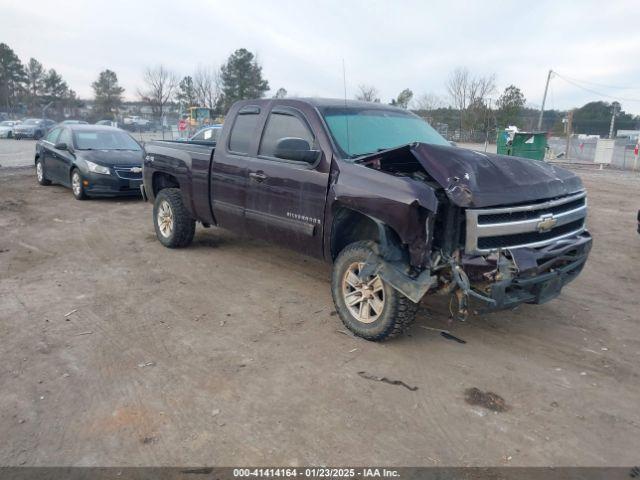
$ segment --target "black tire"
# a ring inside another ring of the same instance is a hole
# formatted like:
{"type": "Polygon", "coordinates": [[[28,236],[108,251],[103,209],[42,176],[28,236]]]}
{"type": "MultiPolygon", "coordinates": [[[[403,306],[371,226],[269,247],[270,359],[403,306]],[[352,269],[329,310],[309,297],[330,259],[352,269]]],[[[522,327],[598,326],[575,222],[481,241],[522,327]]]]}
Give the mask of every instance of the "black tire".
{"type": "Polygon", "coordinates": [[[342,250],[334,262],[331,287],[333,299],[337,312],[345,326],[356,335],[367,340],[380,341],[398,336],[410,326],[414,320],[419,305],[413,302],[389,285],[382,281],[384,301],[379,317],[370,323],[365,323],[357,319],[346,304],[343,282],[348,269],[355,263],[364,263],[376,245],[374,241],[359,241],[349,245],[342,250]]]}
{"type": "Polygon", "coordinates": [[[37,180],[40,185],[45,186],[51,185],[51,181],[47,179],[44,165],[41,161],[40,159],[37,159],[35,164],[36,170],[36,176],[37,180]]]}
{"type": "Polygon", "coordinates": [[[82,175],[78,169],[74,168],[71,172],[70,176],[72,193],[77,200],[84,200],[88,198],[84,188],[82,175]],[[76,177],[77,175],[78,182],[77,186],[75,185],[76,177]]]}
{"type": "Polygon", "coordinates": [[[36,141],[40,139],[44,136],[42,132],[40,131],[36,131],[34,134],[34,140],[36,140],[36,141]]]}
{"type": "Polygon", "coordinates": [[[8,140],[9,139],[13,138],[13,132],[11,131],[9,131],[7,135],[8,140]]]}
{"type": "Polygon", "coordinates": [[[184,206],[180,189],[176,188],[168,188],[160,191],[157,195],[154,204],[153,212],[154,226],[157,238],[165,247],[172,248],[180,248],[188,246],[192,242],[195,231],[195,221],[184,206]],[[164,217],[164,223],[160,217],[164,217]]]}

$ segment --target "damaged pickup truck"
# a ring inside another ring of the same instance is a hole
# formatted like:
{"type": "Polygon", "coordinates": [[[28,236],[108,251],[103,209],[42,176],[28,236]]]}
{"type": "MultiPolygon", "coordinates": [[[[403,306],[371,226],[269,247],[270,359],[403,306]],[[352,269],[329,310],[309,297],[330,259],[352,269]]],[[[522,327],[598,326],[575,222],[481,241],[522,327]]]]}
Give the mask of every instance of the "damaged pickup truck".
{"type": "Polygon", "coordinates": [[[593,242],[585,227],[587,200],[581,180],[571,172],[543,162],[484,153],[453,147],[422,119],[404,110],[380,104],[328,99],[277,99],[242,101],[232,106],[216,146],[202,142],[148,142],[145,147],[143,197],[154,202],[153,219],[158,240],[169,248],[186,246],[193,240],[196,221],[208,227],[213,225],[263,239],[333,263],[331,290],[337,312],[347,328],[367,340],[382,340],[399,334],[412,323],[420,301],[427,295],[442,294],[451,296],[450,310],[454,318],[465,319],[469,311],[484,312],[512,308],[522,303],[539,304],[558,296],[563,286],[577,277],[584,265],[593,242]]]}

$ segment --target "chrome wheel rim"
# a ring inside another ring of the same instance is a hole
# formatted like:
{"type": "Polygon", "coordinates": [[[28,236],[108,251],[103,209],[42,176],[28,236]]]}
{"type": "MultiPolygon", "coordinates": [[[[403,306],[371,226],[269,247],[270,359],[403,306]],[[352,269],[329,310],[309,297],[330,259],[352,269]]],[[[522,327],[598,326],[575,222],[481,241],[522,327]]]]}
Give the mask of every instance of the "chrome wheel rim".
{"type": "Polygon", "coordinates": [[[36,164],[36,170],[37,178],[39,182],[42,182],[43,178],[43,170],[42,165],[40,161],[39,160],[36,164]]]}
{"type": "Polygon", "coordinates": [[[75,195],[78,196],[81,194],[81,188],[82,190],[80,175],[76,172],[74,172],[72,176],[72,188],[75,195]]]}
{"type": "Polygon", "coordinates": [[[374,322],[379,318],[383,311],[385,303],[385,297],[383,283],[378,274],[363,280],[359,279],[359,274],[364,266],[364,262],[353,262],[347,269],[343,277],[342,287],[343,297],[346,306],[353,317],[358,321],[364,323],[370,323],[374,322]]]}
{"type": "Polygon", "coordinates": [[[172,234],[174,226],[173,213],[171,207],[167,201],[163,200],[160,204],[158,209],[157,218],[157,222],[159,230],[162,236],[166,238],[172,234]]]}

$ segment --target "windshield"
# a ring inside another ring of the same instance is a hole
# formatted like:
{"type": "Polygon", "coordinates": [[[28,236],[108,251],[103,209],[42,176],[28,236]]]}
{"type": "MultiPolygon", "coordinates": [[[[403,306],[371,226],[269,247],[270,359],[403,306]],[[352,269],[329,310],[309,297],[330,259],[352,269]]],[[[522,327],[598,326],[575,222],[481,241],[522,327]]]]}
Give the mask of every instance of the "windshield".
{"type": "Polygon", "coordinates": [[[38,125],[41,121],[37,119],[27,119],[24,123],[24,124],[29,125],[38,125]]]}
{"type": "Polygon", "coordinates": [[[416,142],[450,146],[449,142],[444,138],[424,120],[410,113],[393,109],[331,107],[325,109],[321,112],[328,126],[334,140],[342,151],[347,157],[352,158],[416,142]]]}
{"type": "Polygon", "coordinates": [[[97,131],[99,130],[92,131],[78,131],[74,132],[74,138],[75,148],[79,150],[133,150],[137,151],[141,150],[139,144],[129,135],[120,131],[97,131]]]}
{"type": "Polygon", "coordinates": [[[2,121],[1,123],[0,121],[0,126],[13,126],[13,122],[11,121],[2,121]]]}

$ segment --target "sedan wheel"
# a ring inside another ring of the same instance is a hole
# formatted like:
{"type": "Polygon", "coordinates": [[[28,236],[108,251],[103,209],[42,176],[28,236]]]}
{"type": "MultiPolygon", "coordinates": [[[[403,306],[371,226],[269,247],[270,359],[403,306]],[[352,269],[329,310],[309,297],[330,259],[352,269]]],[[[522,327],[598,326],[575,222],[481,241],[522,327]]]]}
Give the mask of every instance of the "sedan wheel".
{"type": "Polygon", "coordinates": [[[82,179],[80,173],[77,169],[74,169],[72,173],[71,180],[72,191],[75,198],[79,200],[83,200],[86,199],[86,194],[83,187],[82,183],[82,179]]]}
{"type": "Polygon", "coordinates": [[[50,185],[51,183],[46,177],[43,164],[40,160],[36,160],[36,174],[38,183],[43,186],[50,185]]]}

